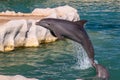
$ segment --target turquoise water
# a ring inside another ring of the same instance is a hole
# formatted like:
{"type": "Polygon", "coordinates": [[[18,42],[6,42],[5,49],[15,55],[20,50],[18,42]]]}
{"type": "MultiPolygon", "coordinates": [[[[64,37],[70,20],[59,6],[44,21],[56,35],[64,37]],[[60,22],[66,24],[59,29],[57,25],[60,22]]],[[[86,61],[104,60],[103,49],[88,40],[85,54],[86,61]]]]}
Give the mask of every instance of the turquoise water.
{"type": "MultiPolygon", "coordinates": [[[[11,10],[19,11],[24,12],[31,12],[34,8],[38,7],[43,8],[50,7],[54,7],[67,4],[77,9],[81,19],[85,19],[89,21],[88,22],[85,27],[91,39],[95,49],[95,58],[98,62],[106,67],[109,71],[111,76],[110,75],[110,80],[120,80],[120,52],[120,2],[117,0],[105,1],[95,2],[97,1],[89,2],[84,2],[81,0],[30,0],[0,0],[0,11],[11,10]]],[[[38,48],[19,48],[15,49],[15,51],[4,53],[0,53],[0,74],[10,75],[14,75],[18,74],[23,75],[27,77],[33,77],[37,78],[41,80],[74,80],[79,78],[83,78],[87,80],[99,80],[91,78],[96,74],[94,68],[84,69],[86,70],[76,69],[72,67],[77,63],[75,62],[77,62],[73,46],[69,40],[64,40],[66,41],[58,41],[53,43],[47,44],[43,44],[38,48]]]]}

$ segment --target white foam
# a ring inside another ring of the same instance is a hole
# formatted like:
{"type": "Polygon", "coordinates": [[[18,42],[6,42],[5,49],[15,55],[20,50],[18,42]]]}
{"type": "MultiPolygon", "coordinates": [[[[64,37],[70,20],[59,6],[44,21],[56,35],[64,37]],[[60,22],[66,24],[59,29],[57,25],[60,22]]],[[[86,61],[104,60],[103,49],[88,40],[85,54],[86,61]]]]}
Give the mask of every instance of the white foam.
{"type": "Polygon", "coordinates": [[[78,69],[83,69],[81,70],[87,69],[93,66],[91,64],[89,58],[90,57],[88,57],[86,52],[81,45],[75,42],[73,42],[73,45],[75,50],[74,50],[76,54],[75,57],[76,57],[76,61],[77,61],[74,66],[73,68],[78,69]]]}

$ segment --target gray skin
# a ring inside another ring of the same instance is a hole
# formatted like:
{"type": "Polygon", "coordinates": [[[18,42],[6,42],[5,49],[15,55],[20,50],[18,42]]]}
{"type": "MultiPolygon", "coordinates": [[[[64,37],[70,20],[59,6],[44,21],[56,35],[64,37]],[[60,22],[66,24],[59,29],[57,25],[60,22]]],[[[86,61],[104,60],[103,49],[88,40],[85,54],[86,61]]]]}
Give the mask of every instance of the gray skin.
{"type": "Polygon", "coordinates": [[[87,33],[84,28],[84,24],[88,21],[84,20],[82,20],[74,22],[60,19],[48,18],[44,18],[46,19],[43,19],[38,22],[36,22],[36,25],[39,25],[46,28],[50,30],[52,34],[56,37],[58,37],[58,39],[62,39],[67,38],[76,42],[77,42],[82,45],[85,50],[86,51],[91,63],[93,66],[94,67],[96,68],[97,76],[98,77],[102,79],[103,79],[107,80],[109,77],[108,71],[101,65],[95,63],[94,60],[94,49],[88,35],[87,34],[87,33]]]}

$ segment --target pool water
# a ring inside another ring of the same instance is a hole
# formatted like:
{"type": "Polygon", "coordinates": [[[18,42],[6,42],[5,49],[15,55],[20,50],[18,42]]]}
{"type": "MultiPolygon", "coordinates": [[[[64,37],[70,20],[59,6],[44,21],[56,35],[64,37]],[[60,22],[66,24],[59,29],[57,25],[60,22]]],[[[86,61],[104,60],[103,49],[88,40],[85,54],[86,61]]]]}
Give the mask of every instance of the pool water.
{"type": "MultiPolygon", "coordinates": [[[[81,19],[85,19],[88,20],[87,25],[86,23],[85,28],[89,35],[94,47],[95,51],[95,58],[98,62],[106,67],[110,73],[110,79],[108,80],[120,80],[120,29],[120,1],[118,0],[110,0],[106,1],[102,0],[98,2],[94,0],[94,1],[90,0],[89,2],[85,2],[81,0],[1,0],[0,3],[0,11],[10,10],[14,10],[17,12],[30,12],[35,8],[40,7],[38,8],[55,7],[65,5],[69,5],[77,9],[81,19]]],[[[0,74],[9,75],[14,75],[19,74],[28,77],[33,77],[37,78],[41,80],[73,80],[77,79],[82,78],[86,80],[98,80],[100,79],[95,79],[92,77],[96,75],[95,70],[95,69],[91,67],[87,69],[72,68],[77,63],[75,50],[73,47],[74,44],[69,40],[65,39],[67,40],[62,41],[58,41],[53,43],[46,44],[42,44],[37,48],[18,48],[11,52],[2,53],[1,51],[0,56],[0,74]]]]}

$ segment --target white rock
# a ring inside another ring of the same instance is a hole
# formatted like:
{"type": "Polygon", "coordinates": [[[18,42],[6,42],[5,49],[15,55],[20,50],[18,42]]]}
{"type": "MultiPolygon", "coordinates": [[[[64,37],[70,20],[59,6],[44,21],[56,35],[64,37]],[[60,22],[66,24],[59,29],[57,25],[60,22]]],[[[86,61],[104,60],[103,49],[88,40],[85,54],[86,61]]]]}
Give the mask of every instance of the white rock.
{"type": "Polygon", "coordinates": [[[55,8],[57,16],[59,19],[64,19],[72,21],[76,21],[79,20],[79,16],[76,9],[73,8],[67,5],[66,6],[62,6],[55,8]]]}
{"type": "MultiPolygon", "coordinates": [[[[22,20],[22,27],[19,31],[15,38],[14,39],[15,43],[14,41],[15,45],[15,47],[19,47],[24,46],[27,32],[29,29],[29,27],[27,25],[27,21],[26,20],[22,20]]],[[[19,21],[21,21],[20,19],[19,21]]]]}
{"type": "Polygon", "coordinates": [[[82,79],[75,79],[78,80],[84,80],[82,79]]]}
{"type": "MultiPolygon", "coordinates": [[[[1,26],[2,28],[1,30],[0,28],[0,33],[1,33],[0,37],[1,39],[0,43],[3,47],[4,48],[3,51],[10,51],[14,49],[14,39],[17,34],[22,27],[23,23],[23,20],[14,20],[10,21],[7,23],[1,26]]],[[[2,48],[1,47],[1,49],[2,49],[2,48]]]]}
{"type": "Polygon", "coordinates": [[[38,8],[34,9],[32,12],[32,14],[37,15],[44,15],[48,16],[56,12],[54,11],[56,10],[49,8],[44,9],[38,8]]]}
{"type": "MultiPolygon", "coordinates": [[[[0,29],[0,51],[4,52],[4,42],[3,44],[4,40],[4,29],[0,29]]],[[[1,25],[0,27],[2,27],[1,25]]]]}
{"type": "Polygon", "coordinates": [[[36,21],[34,20],[29,20],[29,22],[33,25],[31,25],[29,30],[27,34],[25,46],[28,47],[38,47],[39,45],[39,43],[37,37],[37,28],[35,24],[36,21]]]}
{"type": "Polygon", "coordinates": [[[19,75],[12,76],[0,75],[0,80],[37,80],[39,79],[31,78],[27,78],[23,76],[19,75]]]}
{"type": "Polygon", "coordinates": [[[17,76],[14,76],[10,79],[13,80],[37,80],[39,79],[31,78],[27,78],[23,76],[19,75],[15,75],[17,76]]]}
{"type": "Polygon", "coordinates": [[[37,31],[35,32],[37,32],[37,36],[39,43],[44,43],[45,41],[45,37],[47,30],[46,28],[39,26],[35,26],[37,27],[37,31]]]}

